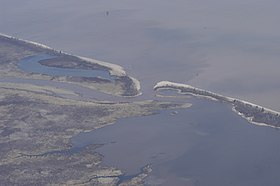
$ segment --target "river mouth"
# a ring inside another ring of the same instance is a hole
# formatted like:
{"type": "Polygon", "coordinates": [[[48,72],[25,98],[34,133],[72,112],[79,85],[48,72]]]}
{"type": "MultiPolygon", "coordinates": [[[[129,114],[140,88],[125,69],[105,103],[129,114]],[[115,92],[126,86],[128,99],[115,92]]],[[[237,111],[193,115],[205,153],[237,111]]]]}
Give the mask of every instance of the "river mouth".
{"type": "MultiPolygon", "coordinates": [[[[159,111],[153,115],[130,118],[120,119],[113,125],[98,129],[91,132],[83,132],[71,138],[72,148],[67,150],[46,152],[46,153],[30,156],[42,156],[56,154],[61,154],[66,156],[70,156],[78,153],[86,147],[90,145],[96,146],[95,151],[103,155],[104,159],[100,165],[119,168],[124,174],[119,180],[131,179],[141,173],[143,167],[150,164],[152,171],[145,179],[145,185],[170,185],[171,183],[177,185],[222,185],[229,186],[233,184],[242,186],[253,185],[279,185],[277,178],[280,150],[275,147],[275,142],[280,140],[279,132],[274,129],[255,126],[231,112],[231,106],[225,102],[194,98],[195,97],[181,97],[180,102],[185,101],[189,101],[193,106],[187,109],[178,109],[159,111]]],[[[19,67],[23,70],[34,73],[44,74],[52,76],[62,76],[93,77],[112,78],[108,71],[96,70],[66,69],[41,65],[39,61],[55,58],[56,56],[44,54],[28,57],[19,62],[19,67]]],[[[165,89],[161,94],[160,100],[171,100],[178,96],[178,91],[165,89]]]]}
{"type": "MultiPolygon", "coordinates": [[[[141,80],[144,98],[165,100],[168,98],[154,98],[152,87],[155,83],[161,80],[169,80],[189,84],[246,100],[279,110],[280,101],[279,97],[279,51],[277,20],[278,14],[277,1],[271,1],[266,3],[237,1],[173,1],[141,1],[130,3],[121,3],[113,0],[99,2],[93,1],[82,3],[78,1],[72,1],[70,6],[65,9],[65,4],[70,2],[63,1],[35,1],[20,7],[21,10],[10,11],[14,6],[14,1],[7,2],[2,7],[1,23],[4,32],[50,45],[74,53],[120,64],[141,80]],[[170,7],[177,10],[170,12],[170,7]],[[43,13],[42,7],[47,10],[43,13]]],[[[185,125],[190,125],[187,131],[183,130],[190,138],[186,143],[192,145],[173,160],[163,160],[157,163],[155,159],[165,156],[164,154],[154,155],[152,160],[143,156],[138,156],[143,163],[132,162],[131,167],[128,166],[130,147],[125,142],[133,138],[123,133],[115,140],[103,141],[104,145],[97,149],[102,154],[104,150],[105,161],[103,165],[121,167],[127,175],[132,175],[148,162],[152,162],[153,171],[146,180],[146,184],[159,185],[279,185],[278,167],[279,163],[278,140],[279,130],[255,126],[250,124],[230,111],[227,106],[205,100],[200,102],[193,101],[193,107],[188,110],[167,111],[151,116],[120,120],[115,124],[124,131],[128,128],[130,132],[139,133],[130,128],[135,124],[145,126],[152,121],[162,126],[161,118],[170,117],[170,126],[174,123],[177,130],[180,118],[185,125]],[[116,152],[122,153],[124,162],[112,155],[116,152]],[[123,123],[128,127],[120,127],[123,123]]],[[[93,99],[118,101],[120,98],[107,98],[107,96],[87,92],[86,97],[93,99]]],[[[95,143],[96,133],[102,132],[106,128],[93,132],[93,140],[89,139],[89,144],[95,143]]],[[[146,130],[151,130],[155,133],[162,130],[149,126],[146,130]]],[[[143,138],[151,132],[139,130],[143,138]]],[[[185,141],[179,140],[174,144],[182,146],[185,141]]],[[[145,151],[149,145],[148,141],[146,146],[138,146],[145,151]]],[[[175,93],[168,92],[164,95],[172,97],[175,93]]],[[[170,137],[169,133],[163,132],[161,134],[170,137]]],[[[79,92],[89,91],[80,88],[79,92]]],[[[108,130],[115,131],[110,126],[108,130]]],[[[18,4],[23,1],[15,0],[18,4]]]]}
{"type": "MultiPolygon", "coordinates": [[[[163,111],[157,114],[148,116],[123,119],[119,120],[113,125],[90,132],[80,134],[72,138],[73,149],[84,147],[90,144],[104,144],[95,150],[104,156],[104,160],[102,164],[106,166],[113,166],[123,170],[126,176],[134,175],[140,172],[142,167],[149,164],[153,170],[144,182],[148,185],[168,185],[173,182],[177,185],[230,185],[234,182],[234,185],[262,185],[265,183],[271,183],[271,178],[277,176],[280,151],[273,145],[274,141],[280,140],[279,132],[274,129],[255,126],[247,122],[232,112],[229,105],[214,101],[194,98],[190,100],[193,105],[191,108],[175,110],[176,112],[169,110],[163,111]]],[[[280,181],[276,183],[274,179],[273,185],[279,185],[280,181]]]]}

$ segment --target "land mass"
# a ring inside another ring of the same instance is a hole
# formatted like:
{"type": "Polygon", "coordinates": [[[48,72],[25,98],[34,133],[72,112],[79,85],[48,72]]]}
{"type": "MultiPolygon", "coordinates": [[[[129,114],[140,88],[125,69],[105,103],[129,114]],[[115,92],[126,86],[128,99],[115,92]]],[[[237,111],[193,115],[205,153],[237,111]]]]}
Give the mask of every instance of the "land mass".
{"type": "Polygon", "coordinates": [[[147,100],[133,102],[125,98],[140,95],[140,82],[127,75],[123,68],[116,65],[82,57],[67,54],[44,45],[11,37],[4,35],[0,35],[0,152],[0,185],[129,185],[141,185],[151,168],[146,168],[136,176],[124,181],[120,178],[125,174],[115,167],[107,167],[101,164],[103,156],[94,151],[101,145],[92,144],[87,146],[76,153],[69,154],[57,153],[48,153],[66,151],[72,147],[71,138],[81,132],[88,132],[114,123],[117,119],[138,116],[153,114],[163,109],[182,108],[183,104],[168,102],[147,100]],[[56,58],[40,61],[41,65],[63,69],[103,70],[109,72],[113,79],[108,81],[101,78],[62,76],[53,76],[46,74],[28,72],[21,69],[18,64],[23,58],[44,54],[55,56],[56,58]],[[109,101],[105,100],[97,101],[85,95],[84,90],[88,91],[93,95],[98,91],[115,96],[115,101],[109,101]]]}
{"type": "Polygon", "coordinates": [[[127,96],[131,97],[136,96],[141,94],[140,89],[140,82],[134,78],[127,75],[123,68],[117,65],[101,61],[83,57],[79,56],[71,55],[66,53],[49,47],[41,44],[29,41],[19,39],[6,35],[0,34],[0,41],[1,45],[0,52],[0,64],[1,68],[0,73],[0,77],[12,77],[23,78],[51,80],[61,82],[70,82],[81,86],[90,88],[104,92],[110,94],[120,96],[127,96]],[[80,69],[90,70],[95,69],[104,70],[109,72],[111,76],[115,77],[113,81],[105,81],[101,78],[80,77],[64,76],[51,76],[33,73],[28,73],[19,69],[18,66],[18,62],[22,59],[29,56],[39,55],[37,54],[46,54],[55,56],[55,58],[39,62],[43,65],[51,67],[63,68],[80,69]]]}

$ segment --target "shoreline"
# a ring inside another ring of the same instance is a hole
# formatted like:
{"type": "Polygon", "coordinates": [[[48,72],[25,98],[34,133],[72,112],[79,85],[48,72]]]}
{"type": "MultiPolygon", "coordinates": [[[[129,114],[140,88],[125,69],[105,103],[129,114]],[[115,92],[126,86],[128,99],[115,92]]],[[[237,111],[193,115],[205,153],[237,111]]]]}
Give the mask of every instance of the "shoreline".
{"type": "Polygon", "coordinates": [[[52,48],[46,45],[39,43],[23,39],[20,39],[6,34],[0,33],[0,37],[23,43],[24,44],[43,49],[48,50],[45,52],[49,52],[57,54],[59,56],[64,56],[62,55],[74,57],[82,61],[92,64],[98,65],[107,69],[108,69],[109,75],[118,77],[120,79],[128,78],[131,81],[126,81],[123,83],[129,83],[130,85],[129,89],[130,88],[129,92],[133,94],[131,95],[124,95],[124,97],[134,97],[138,96],[142,94],[140,90],[141,88],[140,82],[136,79],[127,75],[123,67],[120,66],[115,64],[98,60],[97,60],[90,58],[84,57],[77,55],[70,54],[66,52],[52,48]]]}
{"type": "Polygon", "coordinates": [[[280,112],[275,111],[271,109],[246,101],[235,98],[225,96],[208,91],[202,89],[196,88],[192,86],[184,84],[176,83],[168,81],[160,81],[162,82],[158,82],[154,87],[154,91],[158,91],[162,89],[177,89],[179,94],[187,94],[199,97],[203,97],[216,100],[221,101],[228,103],[232,105],[232,111],[236,113],[249,122],[255,125],[262,126],[268,126],[274,128],[280,128],[280,112]]]}

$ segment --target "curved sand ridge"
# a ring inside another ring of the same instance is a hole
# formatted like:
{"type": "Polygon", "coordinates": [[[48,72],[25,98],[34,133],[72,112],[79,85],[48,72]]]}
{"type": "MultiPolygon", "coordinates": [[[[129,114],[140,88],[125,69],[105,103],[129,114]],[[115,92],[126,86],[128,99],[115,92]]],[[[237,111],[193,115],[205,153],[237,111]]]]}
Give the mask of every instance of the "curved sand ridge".
{"type": "Polygon", "coordinates": [[[231,109],[235,112],[250,122],[250,123],[261,126],[267,126],[275,128],[280,128],[280,113],[276,111],[255,104],[242,100],[229,97],[218,94],[191,86],[189,85],[171,82],[169,81],[160,81],[162,82],[158,82],[154,87],[154,90],[157,91],[161,89],[173,89],[178,90],[179,95],[180,94],[191,94],[191,95],[203,97],[212,99],[225,102],[231,104],[233,108],[231,109]]]}
{"type": "Polygon", "coordinates": [[[1,33],[0,32],[0,36],[10,39],[22,42],[28,44],[30,44],[37,47],[52,51],[53,52],[60,54],[62,54],[75,57],[89,63],[96,64],[101,66],[107,68],[110,74],[110,75],[120,77],[129,77],[133,83],[133,86],[138,93],[132,97],[136,96],[141,95],[140,88],[141,90],[141,87],[140,82],[136,79],[127,75],[125,71],[121,66],[114,64],[102,61],[89,58],[76,55],[69,54],[69,53],[58,50],[55,49],[40,43],[35,42],[27,40],[21,39],[11,36],[1,33]]]}

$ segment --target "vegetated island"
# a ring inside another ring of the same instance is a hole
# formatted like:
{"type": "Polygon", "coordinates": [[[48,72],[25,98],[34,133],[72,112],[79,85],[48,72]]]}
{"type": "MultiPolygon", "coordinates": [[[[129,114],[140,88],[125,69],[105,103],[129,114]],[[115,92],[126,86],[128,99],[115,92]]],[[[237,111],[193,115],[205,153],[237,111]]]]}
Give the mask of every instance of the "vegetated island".
{"type": "Polygon", "coordinates": [[[242,100],[225,96],[208,91],[194,87],[189,85],[177,83],[166,81],[162,81],[157,83],[154,87],[154,91],[159,91],[163,89],[173,89],[178,90],[178,93],[183,94],[190,94],[194,96],[199,96],[216,100],[228,103],[232,105],[232,110],[253,124],[263,126],[268,126],[276,128],[280,128],[280,113],[276,111],[242,100]]]}

